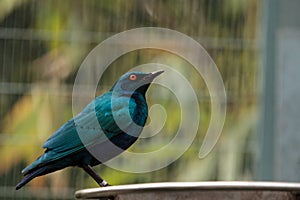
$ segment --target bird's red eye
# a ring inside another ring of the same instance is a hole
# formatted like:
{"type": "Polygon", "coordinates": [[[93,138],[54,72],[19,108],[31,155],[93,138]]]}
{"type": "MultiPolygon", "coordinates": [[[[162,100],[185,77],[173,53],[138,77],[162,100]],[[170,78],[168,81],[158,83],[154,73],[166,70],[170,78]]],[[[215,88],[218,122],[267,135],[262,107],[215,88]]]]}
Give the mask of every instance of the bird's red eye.
{"type": "Polygon", "coordinates": [[[129,79],[133,81],[136,80],[136,78],[137,78],[135,74],[131,74],[129,78],[131,78],[129,79]]]}

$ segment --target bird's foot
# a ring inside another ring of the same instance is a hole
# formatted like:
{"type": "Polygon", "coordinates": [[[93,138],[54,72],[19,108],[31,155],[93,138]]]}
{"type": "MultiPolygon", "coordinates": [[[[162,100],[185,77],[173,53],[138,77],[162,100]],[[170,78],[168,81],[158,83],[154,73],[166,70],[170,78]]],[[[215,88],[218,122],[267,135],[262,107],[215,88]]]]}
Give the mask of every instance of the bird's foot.
{"type": "Polygon", "coordinates": [[[98,184],[101,188],[102,187],[110,186],[105,180],[101,178],[102,177],[98,175],[91,167],[92,166],[86,165],[81,165],[80,167],[84,169],[84,171],[88,173],[98,184]]]}
{"type": "Polygon", "coordinates": [[[101,183],[99,183],[100,188],[101,187],[103,187],[112,186],[105,181],[104,179],[101,183]]]}

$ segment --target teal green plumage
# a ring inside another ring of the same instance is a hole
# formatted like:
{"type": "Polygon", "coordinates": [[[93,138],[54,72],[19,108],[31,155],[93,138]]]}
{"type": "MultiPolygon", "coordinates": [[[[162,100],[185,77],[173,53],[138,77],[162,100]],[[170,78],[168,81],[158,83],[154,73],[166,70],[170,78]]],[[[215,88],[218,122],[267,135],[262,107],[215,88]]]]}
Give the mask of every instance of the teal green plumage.
{"type": "Polygon", "coordinates": [[[63,125],[44,143],[43,147],[45,151],[37,160],[23,170],[25,177],[16,187],[18,189],[37,176],[43,175],[55,171],[62,169],[69,166],[94,166],[112,158],[122,152],[118,151],[114,152],[109,152],[109,141],[120,149],[125,150],[134,143],[141,132],[144,125],[145,125],[148,114],[148,107],[145,97],[145,93],[154,78],[163,71],[153,73],[131,72],[125,74],[118,80],[111,90],[95,99],[90,103],[76,116],[63,125]],[[101,160],[92,155],[90,151],[98,153],[101,160]],[[134,76],[134,80],[130,79],[134,76]]]}

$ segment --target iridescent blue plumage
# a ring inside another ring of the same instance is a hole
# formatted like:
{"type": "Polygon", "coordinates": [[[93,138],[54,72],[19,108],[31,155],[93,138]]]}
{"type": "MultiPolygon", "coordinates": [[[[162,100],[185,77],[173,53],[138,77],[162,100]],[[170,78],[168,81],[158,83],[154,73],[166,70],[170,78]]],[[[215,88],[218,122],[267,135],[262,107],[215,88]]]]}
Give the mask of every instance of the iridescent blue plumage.
{"type": "Polygon", "coordinates": [[[159,71],[150,73],[134,72],[129,72],[123,75],[115,84],[110,91],[98,97],[85,107],[83,111],[60,127],[42,146],[46,149],[43,155],[22,171],[25,176],[15,188],[19,189],[35,177],[47,174],[64,168],[70,166],[78,166],[82,168],[97,181],[100,186],[104,186],[109,185],[104,181],[92,170],[91,166],[97,165],[106,161],[121,153],[132,145],[136,141],[144,126],[148,115],[148,106],[145,98],[145,94],[149,86],[155,77],[164,71],[159,71]]]}

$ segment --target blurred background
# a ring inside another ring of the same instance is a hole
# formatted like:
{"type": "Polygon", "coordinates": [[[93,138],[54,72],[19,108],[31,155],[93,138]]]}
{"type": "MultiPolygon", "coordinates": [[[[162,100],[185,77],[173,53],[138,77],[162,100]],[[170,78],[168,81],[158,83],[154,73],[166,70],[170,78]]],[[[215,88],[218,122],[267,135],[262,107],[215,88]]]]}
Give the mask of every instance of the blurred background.
{"type": "MultiPolygon", "coordinates": [[[[225,0],[186,0],[127,0],[83,0],[71,1],[45,0],[41,1],[27,0],[0,0],[0,159],[0,199],[72,199],[76,190],[91,187],[97,187],[96,183],[79,168],[69,168],[44,177],[37,178],[19,191],[14,190],[15,185],[22,177],[21,170],[39,156],[43,151],[41,147],[45,140],[65,122],[72,117],[72,90],[77,71],[86,56],[98,44],[113,35],[129,29],[148,26],[169,28],[184,33],[199,42],[204,47],[215,62],[224,81],[227,97],[227,116],[222,134],[217,144],[211,153],[203,159],[198,159],[198,153],[210,120],[210,97],[204,82],[189,63],[177,56],[167,52],[151,49],[134,51],[122,56],[110,65],[99,82],[97,95],[108,90],[120,75],[138,65],[151,62],[163,63],[177,69],[189,80],[197,95],[201,114],[198,133],[193,143],[180,159],[163,169],[152,172],[140,174],[125,173],[105,166],[94,167],[112,185],[135,183],[173,181],[222,181],[226,180],[239,181],[300,181],[300,138],[298,126],[300,118],[300,67],[300,15],[298,11],[300,2],[296,0],[225,0]]],[[[164,106],[168,115],[165,126],[158,136],[148,139],[152,142],[139,141],[129,150],[140,152],[160,148],[174,137],[180,121],[180,108],[174,95],[166,89],[153,85],[147,94],[150,105],[159,103],[164,106]]],[[[120,165],[127,165],[126,161],[120,161],[120,165]]],[[[144,160],[150,163],[155,161],[144,160]]]]}

